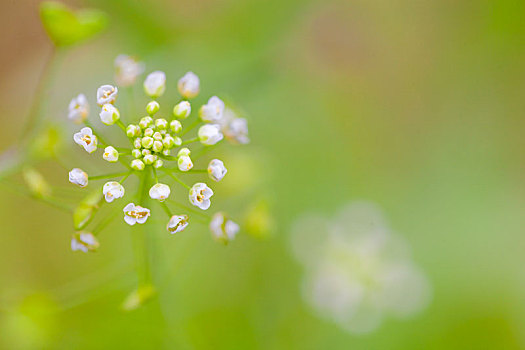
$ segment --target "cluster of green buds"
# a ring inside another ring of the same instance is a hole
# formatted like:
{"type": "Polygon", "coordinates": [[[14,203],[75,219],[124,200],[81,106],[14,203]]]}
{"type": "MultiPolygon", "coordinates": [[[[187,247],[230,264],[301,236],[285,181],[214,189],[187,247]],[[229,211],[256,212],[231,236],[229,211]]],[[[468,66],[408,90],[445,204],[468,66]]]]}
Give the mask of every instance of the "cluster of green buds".
{"type": "MultiPolygon", "coordinates": [[[[187,127],[185,120],[192,116],[192,107],[189,100],[197,96],[200,90],[199,78],[192,72],[186,73],[176,84],[181,97],[167,113],[162,111],[158,99],[166,91],[166,76],[164,72],[154,71],[147,76],[143,85],[145,93],[152,99],[145,107],[146,116],[136,118],[135,122],[125,125],[121,119],[121,113],[115,105],[118,95],[118,86],[102,85],[97,91],[97,103],[101,109],[99,115],[101,122],[108,126],[116,125],[124,132],[129,140],[130,147],[115,147],[103,139],[88,120],[89,108],[86,96],[81,94],[71,100],[68,116],[73,122],[86,125],[74,135],[74,141],[89,153],[94,153],[99,147],[104,149],[102,158],[111,163],[120,163],[126,170],[118,173],[90,176],[83,169],[75,168],[68,173],[70,182],[83,188],[87,187],[90,180],[120,178],[120,181],[109,181],[103,185],[101,194],[108,204],[125,196],[126,191],[123,185],[130,175],[138,176],[140,185],[135,197],[138,203],[130,202],[123,207],[124,220],[128,225],[144,224],[151,215],[151,210],[146,207],[145,199],[148,195],[152,199],[158,201],[169,217],[167,229],[171,234],[183,231],[188,226],[189,214],[197,209],[186,208],[185,212],[174,214],[168,204],[172,201],[169,197],[172,192],[170,185],[158,181],[164,175],[170,177],[188,193],[189,203],[201,210],[210,208],[213,191],[205,182],[198,182],[188,186],[179,176],[185,173],[207,173],[209,178],[216,182],[221,181],[228,171],[220,159],[211,159],[206,169],[194,169],[189,144],[202,144],[200,152],[217,144],[225,138],[232,144],[242,144],[248,142],[246,119],[238,118],[217,96],[212,96],[206,104],[202,105],[193,121],[187,127]],[[183,140],[183,137],[198,126],[197,135],[183,140]]],[[[208,216],[210,231],[216,240],[226,243],[233,239],[239,230],[239,226],[220,211],[212,216],[208,216]]],[[[136,62],[129,56],[120,55],[117,61],[117,81],[129,83],[134,82],[143,69],[143,65],[136,62]]],[[[72,241],[73,250],[94,251],[99,245],[95,235],[84,229],[90,220],[82,220],[72,241]]],[[[96,205],[103,204],[102,197],[96,205]]],[[[131,122],[133,116],[127,116],[131,122]]]]}

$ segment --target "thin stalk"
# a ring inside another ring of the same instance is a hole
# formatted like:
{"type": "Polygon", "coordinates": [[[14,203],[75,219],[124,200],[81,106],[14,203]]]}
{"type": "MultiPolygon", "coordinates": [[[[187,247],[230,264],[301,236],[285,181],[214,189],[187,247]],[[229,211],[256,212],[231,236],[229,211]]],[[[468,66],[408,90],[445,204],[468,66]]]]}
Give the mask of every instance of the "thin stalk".
{"type": "MultiPolygon", "coordinates": [[[[124,132],[125,134],[126,132],[126,128],[125,126],[120,119],[116,121],[116,123],[124,132]]],[[[126,135],[127,137],[127,134],[126,135]]]]}
{"type": "Polygon", "coordinates": [[[182,142],[181,145],[185,145],[191,143],[199,141],[199,137],[195,137],[191,139],[189,139],[187,140],[182,142]]]}
{"type": "Polygon", "coordinates": [[[160,202],[160,206],[161,206],[168,216],[170,219],[173,215],[169,208],[165,202],[160,202]]]}
{"type": "Polygon", "coordinates": [[[193,129],[199,124],[201,123],[201,121],[198,116],[197,119],[191,124],[187,128],[183,129],[180,135],[181,137],[185,135],[187,133],[193,129]]]}
{"type": "Polygon", "coordinates": [[[189,190],[190,189],[192,188],[180,180],[177,176],[170,172],[165,170],[165,174],[166,173],[176,181],[183,186],[189,190]]]}
{"type": "Polygon", "coordinates": [[[212,218],[208,215],[202,212],[200,212],[194,209],[176,201],[172,199],[167,199],[167,201],[187,211],[195,214],[202,217],[207,219],[211,219],[212,218]]]}
{"type": "Polygon", "coordinates": [[[124,172],[123,172],[107,174],[93,176],[89,176],[88,179],[91,180],[95,180],[111,178],[123,176],[131,173],[128,171],[124,172]]]}

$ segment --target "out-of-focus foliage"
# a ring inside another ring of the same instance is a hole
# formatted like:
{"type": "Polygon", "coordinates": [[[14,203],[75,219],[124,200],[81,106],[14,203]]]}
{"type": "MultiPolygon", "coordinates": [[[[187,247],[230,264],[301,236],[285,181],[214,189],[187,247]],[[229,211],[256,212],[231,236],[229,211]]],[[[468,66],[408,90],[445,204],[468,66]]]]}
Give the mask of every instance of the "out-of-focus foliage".
{"type": "Polygon", "coordinates": [[[108,16],[103,12],[99,10],[89,9],[85,9],[74,11],[63,4],[59,2],[49,1],[41,2],[40,9],[40,14],[42,22],[50,38],[57,47],[62,47],[76,44],[88,39],[101,32],[107,26],[108,16]]]}

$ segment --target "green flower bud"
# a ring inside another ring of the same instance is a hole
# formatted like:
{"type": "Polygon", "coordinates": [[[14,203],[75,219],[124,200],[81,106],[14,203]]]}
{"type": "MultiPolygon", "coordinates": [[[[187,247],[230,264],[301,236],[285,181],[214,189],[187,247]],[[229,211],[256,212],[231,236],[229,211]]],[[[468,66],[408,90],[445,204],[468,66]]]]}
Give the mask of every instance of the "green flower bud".
{"type": "Polygon", "coordinates": [[[191,106],[189,102],[187,101],[183,101],[174,106],[173,110],[173,114],[175,118],[185,119],[186,118],[190,115],[191,111],[191,106]]]}
{"type": "Polygon", "coordinates": [[[188,148],[184,148],[180,149],[177,155],[177,157],[186,156],[190,156],[191,152],[188,148]]]}
{"type": "Polygon", "coordinates": [[[22,174],[25,181],[30,190],[34,196],[39,197],[45,197],[51,195],[51,188],[47,182],[41,174],[32,168],[29,168],[24,170],[22,174]]]}
{"type": "Polygon", "coordinates": [[[152,137],[154,133],[154,130],[151,128],[147,128],[146,130],[145,128],[144,134],[145,136],[152,137]]]}
{"type": "Polygon", "coordinates": [[[142,140],[139,136],[138,138],[135,138],[133,142],[134,148],[138,149],[142,148],[142,140]]]}
{"type": "Polygon", "coordinates": [[[140,119],[139,126],[143,129],[145,129],[149,127],[153,122],[153,119],[149,116],[147,116],[140,119]]]}
{"type": "Polygon", "coordinates": [[[142,152],[142,156],[145,156],[151,154],[151,151],[147,149],[143,149],[142,152]]]}
{"type": "Polygon", "coordinates": [[[155,140],[153,144],[152,149],[155,152],[161,152],[163,148],[163,143],[161,141],[155,140]]]}
{"type": "Polygon", "coordinates": [[[147,113],[151,116],[158,112],[158,111],[160,107],[159,103],[155,101],[152,101],[147,104],[146,109],[147,113]]]}
{"type": "Polygon", "coordinates": [[[156,128],[161,130],[163,129],[167,129],[168,123],[166,120],[167,119],[160,118],[155,120],[155,126],[158,127],[156,128]]]}
{"type": "Polygon", "coordinates": [[[153,143],[154,141],[152,137],[147,136],[143,138],[141,143],[143,148],[150,149],[153,145],[153,143]]]}
{"type": "Polygon", "coordinates": [[[182,124],[177,120],[172,120],[170,123],[170,128],[173,132],[178,133],[182,130],[182,124]]]}
{"type": "Polygon", "coordinates": [[[154,140],[161,141],[162,141],[163,138],[161,133],[159,132],[155,132],[153,135],[154,140]]]}
{"type": "Polygon", "coordinates": [[[141,171],[144,170],[145,166],[144,162],[142,160],[138,159],[134,159],[131,163],[131,168],[135,170],[141,171]]]}
{"type": "Polygon", "coordinates": [[[145,164],[150,165],[154,163],[158,158],[156,155],[149,154],[151,155],[146,155],[143,159],[145,164]]]}
{"type": "Polygon", "coordinates": [[[126,131],[127,136],[131,138],[134,137],[140,136],[141,132],[141,130],[137,125],[131,124],[127,126],[126,131]]]}
{"type": "Polygon", "coordinates": [[[182,139],[179,137],[174,137],[174,142],[176,146],[180,146],[182,143],[182,139]]]}
{"type": "Polygon", "coordinates": [[[156,160],[153,164],[154,168],[158,168],[157,169],[162,167],[163,165],[163,161],[160,159],[156,160]]]}
{"type": "Polygon", "coordinates": [[[163,140],[163,144],[164,148],[170,149],[174,147],[175,146],[175,142],[174,138],[170,135],[169,134],[165,136],[163,140]]]}
{"type": "Polygon", "coordinates": [[[140,150],[138,149],[133,149],[132,152],[131,151],[133,157],[136,158],[140,158],[142,155],[140,150]]]}
{"type": "Polygon", "coordinates": [[[170,149],[166,148],[164,150],[163,148],[162,154],[165,156],[169,156],[170,154],[170,149]]]}

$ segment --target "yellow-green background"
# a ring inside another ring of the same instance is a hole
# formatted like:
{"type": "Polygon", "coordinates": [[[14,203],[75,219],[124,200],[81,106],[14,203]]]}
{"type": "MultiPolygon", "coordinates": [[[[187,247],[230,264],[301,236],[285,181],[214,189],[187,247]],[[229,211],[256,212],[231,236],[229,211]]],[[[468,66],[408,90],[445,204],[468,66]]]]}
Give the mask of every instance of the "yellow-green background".
{"type": "MultiPolygon", "coordinates": [[[[107,32],[68,53],[59,69],[57,80],[49,98],[48,118],[65,126],[65,162],[72,167],[91,163],[90,157],[70,141],[75,127],[66,120],[66,107],[72,96],[84,91],[92,103],[91,117],[95,120],[94,93],[99,85],[113,81],[113,58],[120,53],[137,54],[146,64],[148,72],[159,68],[168,74],[167,106],[176,101],[175,80],[189,69],[201,76],[201,102],[215,93],[241,105],[248,117],[252,143],[246,147],[224,147],[216,155],[230,161],[229,173],[217,189],[212,210],[225,208],[241,222],[245,209],[261,198],[269,202],[276,227],[270,239],[257,239],[242,232],[228,248],[214,242],[205,226],[196,224],[174,237],[164,230],[166,218],[157,206],[149,234],[154,242],[155,280],[160,287],[159,298],[130,314],[119,310],[120,303],[136,286],[129,228],[119,219],[100,235],[101,247],[97,254],[70,252],[71,217],[59,211],[0,189],[0,348],[111,349],[525,349],[525,117],[525,2],[507,0],[491,1],[414,0],[340,1],[257,0],[249,1],[71,1],[72,6],[100,8],[111,16],[107,32]],[[367,336],[349,335],[330,322],[318,319],[300,297],[302,270],[290,255],[288,234],[291,223],[304,210],[314,210],[330,215],[352,198],[376,201],[384,210],[393,229],[402,234],[412,247],[414,261],[425,270],[433,288],[433,303],[419,315],[405,322],[388,318],[377,331],[367,336]]],[[[38,20],[38,1],[3,1],[0,16],[0,148],[17,141],[41,68],[51,48],[38,20]]],[[[67,186],[67,172],[51,161],[38,167],[55,185],[67,186]]],[[[141,95],[138,106],[148,101],[141,95]]]]}

